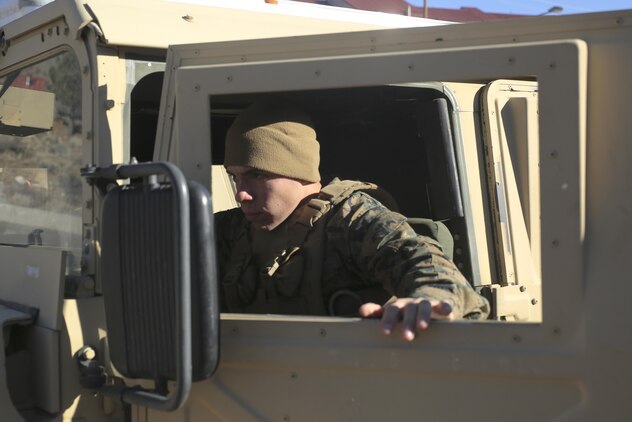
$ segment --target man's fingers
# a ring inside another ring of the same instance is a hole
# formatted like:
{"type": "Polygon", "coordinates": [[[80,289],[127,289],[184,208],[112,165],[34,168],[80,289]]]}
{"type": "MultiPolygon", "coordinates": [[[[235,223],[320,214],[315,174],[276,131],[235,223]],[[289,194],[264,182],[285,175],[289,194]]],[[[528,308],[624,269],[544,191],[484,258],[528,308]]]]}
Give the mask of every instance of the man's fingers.
{"type": "Polygon", "coordinates": [[[408,341],[412,341],[415,337],[418,330],[423,330],[428,329],[431,319],[453,319],[454,315],[452,306],[448,302],[424,299],[402,298],[394,301],[383,306],[375,303],[367,303],[362,305],[359,309],[359,315],[364,318],[381,317],[382,321],[382,327],[384,334],[388,335],[392,333],[398,323],[401,321],[402,327],[403,338],[408,341]]]}
{"type": "Polygon", "coordinates": [[[383,330],[385,334],[389,335],[393,330],[398,321],[399,321],[400,317],[401,308],[393,304],[388,306],[383,309],[382,324],[383,330]]]}
{"type": "Polygon", "coordinates": [[[359,315],[363,318],[373,318],[380,317],[383,312],[383,307],[376,303],[364,303],[359,309],[359,315]]]}
{"type": "Polygon", "coordinates": [[[404,339],[408,341],[412,341],[415,337],[416,327],[419,311],[418,307],[416,303],[410,303],[405,306],[403,312],[402,329],[404,339]]]}
{"type": "Polygon", "coordinates": [[[432,309],[432,317],[438,319],[453,319],[454,315],[453,314],[453,309],[451,305],[447,302],[438,302],[437,304],[433,304],[432,309]]]}
{"type": "Polygon", "coordinates": [[[432,314],[433,307],[431,302],[427,300],[422,300],[418,306],[417,323],[416,325],[419,329],[424,330],[428,328],[432,314]]]}

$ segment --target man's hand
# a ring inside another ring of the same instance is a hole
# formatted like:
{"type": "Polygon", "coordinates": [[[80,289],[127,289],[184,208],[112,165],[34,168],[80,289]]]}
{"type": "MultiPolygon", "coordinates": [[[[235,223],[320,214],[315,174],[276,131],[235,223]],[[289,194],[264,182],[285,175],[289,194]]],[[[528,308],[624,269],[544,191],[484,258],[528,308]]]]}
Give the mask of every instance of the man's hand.
{"type": "Polygon", "coordinates": [[[452,307],[448,302],[418,298],[399,298],[382,306],[375,303],[367,303],[362,305],[359,310],[360,316],[364,318],[382,318],[382,326],[384,334],[390,335],[394,329],[398,321],[402,321],[402,326],[403,338],[408,341],[412,341],[418,331],[427,329],[431,319],[453,319],[452,307]]]}

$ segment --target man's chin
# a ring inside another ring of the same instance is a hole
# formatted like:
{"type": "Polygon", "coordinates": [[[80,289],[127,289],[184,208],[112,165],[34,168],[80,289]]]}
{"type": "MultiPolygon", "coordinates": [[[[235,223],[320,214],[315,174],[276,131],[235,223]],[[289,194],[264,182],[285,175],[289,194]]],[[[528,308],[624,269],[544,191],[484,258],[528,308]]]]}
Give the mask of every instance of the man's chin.
{"type": "Polygon", "coordinates": [[[251,224],[255,229],[263,231],[272,231],[281,225],[279,224],[281,223],[276,223],[268,221],[264,222],[260,221],[256,222],[251,220],[251,224]]]}
{"type": "Polygon", "coordinates": [[[271,231],[278,227],[280,225],[269,222],[264,222],[266,223],[260,222],[251,222],[251,224],[255,229],[263,231],[271,231]]]}

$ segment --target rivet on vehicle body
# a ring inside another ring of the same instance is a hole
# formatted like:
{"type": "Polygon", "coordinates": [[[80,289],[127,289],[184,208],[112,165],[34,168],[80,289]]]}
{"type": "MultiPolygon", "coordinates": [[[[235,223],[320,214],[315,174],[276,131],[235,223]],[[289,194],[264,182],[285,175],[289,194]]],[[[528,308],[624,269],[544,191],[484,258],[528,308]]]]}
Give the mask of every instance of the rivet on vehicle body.
{"type": "Polygon", "coordinates": [[[327,335],[327,331],[325,329],[321,329],[319,332],[319,333],[321,337],[325,337],[327,335]]]}
{"type": "Polygon", "coordinates": [[[200,53],[199,49],[195,49],[193,53],[195,54],[193,55],[199,55],[200,53]]]}
{"type": "Polygon", "coordinates": [[[521,291],[519,292],[525,292],[527,290],[526,286],[520,286],[519,290],[521,291]]]}
{"type": "Polygon", "coordinates": [[[290,420],[290,416],[288,415],[284,415],[283,418],[284,422],[289,422],[290,420]]]}
{"type": "Polygon", "coordinates": [[[237,327],[232,327],[231,332],[234,335],[238,335],[239,333],[239,328],[237,327]]]}
{"type": "Polygon", "coordinates": [[[553,334],[556,335],[560,335],[561,333],[561,329],[559,327],[555,327],[554,329],[553,327],[553,334]]]}
{"type": "Polygon", "coordinates": [[[182,19],[185,21],[190,23],[193,22],[193,16],[187,14],[187,15],[182,16],[182,19]]]}
{"type": "Polygon", "coordinates": [[[515,57],[509,57],[508,61],[510,64],[514,64],[516,61],[515,57]]]}
{"type": "Polygon", "coordinates": [[[194,87],[194,91],[200,91],[201,87],[200,84],[195,84],[194,87]]]}
{"type": "Polygon", "coordinates": [[[521,336],[517,335],[515,335],[512,337],[512,341],[516,343],[522,342],[520,341],[522,340],[521,336]]]}
{"type": "Polygon", "coordinates": [[[555,247],[559,246],[559,242],[560,243],[558,239],[553,239],[552,241],[552,245],[555,247]]]}
{"type": "Polygon", "coordinates": [[[549,68],[553,70],[554,69],[556,68],[556,64],[557,63],[553,62],[549,64],[549,68]]]}
{"type": "Polygon", "coordinates": [[[316,70],[314,73],[315,76],[319,77],[321,75],[321,71],[320,70],[316,70]]]}
{"type": "Polygon", "coordinates": [[[228,82],[232,82],[233,81],[233,77],[234,76],[230,75],[226,77],[226,79],[228,82]]]}
{"type": "Polygon", "coordinates": [[[550,157],[553,158],[557,158],[558,156],[558,152],[555,150],[554,150],[550,152],[550,157]]]}
{"type": "Polygon", "coordinates": [[[292,380],[293,378],[294,380],[298,378],[298,374],[296,372],[292,372],[290,376],[292,380]]]}
{"type": "Polygon", "coordinates": [[[408,70],[411,71],[413,71],[415,68],[413,64],[409,64],[408,66],[408,70]]]}
{"type": "Polygon", "coordinates": [[[615,24],[622,24],[624,23],[624,19],[622,17],[618,17],[615,22],[617,23],[615,24]]]}
{"type": "Polygon", "coordinates": [[[538,304],[538,300],[534,298],[531,300],[531,304],[534,305],[538,304]]]}

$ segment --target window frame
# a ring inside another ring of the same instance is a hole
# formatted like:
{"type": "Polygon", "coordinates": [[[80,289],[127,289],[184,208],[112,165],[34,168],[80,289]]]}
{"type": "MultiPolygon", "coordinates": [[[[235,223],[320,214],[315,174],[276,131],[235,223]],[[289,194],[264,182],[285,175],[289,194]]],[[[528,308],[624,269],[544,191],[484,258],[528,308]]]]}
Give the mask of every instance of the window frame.
{"type": "MultiPolygon", "coordinates": [[[[542,236],[543,324],[486,324],[488,345],[506,343],[507,339],[528,338],[531,344],[557,344],[568,337],[558,334],[575,332],[578,322],[573,316],[581,313],[581,289],[575,288],[582,276],[581,262],[585,215],[585,119],[587,48],[582,40],[555,41],[389,53],[349,55],[295,60],[283,59],[242,64],[195,64],[176,68],[173,80],[177,104],[170,148],[176,150],[175,158],[187,177],[209,186],[210,150],[209,95],[230,94],[425,82],[429,81],[476,82],[529,77],[538,80],[540,87],[540,179],[547,182],[540,185],[542,225],[542,236]],[[372,69],[372,72],[358,72],[358,69],[372,69]]],[[[449,330],[459,330],[456,323],[449,330]]]]}

